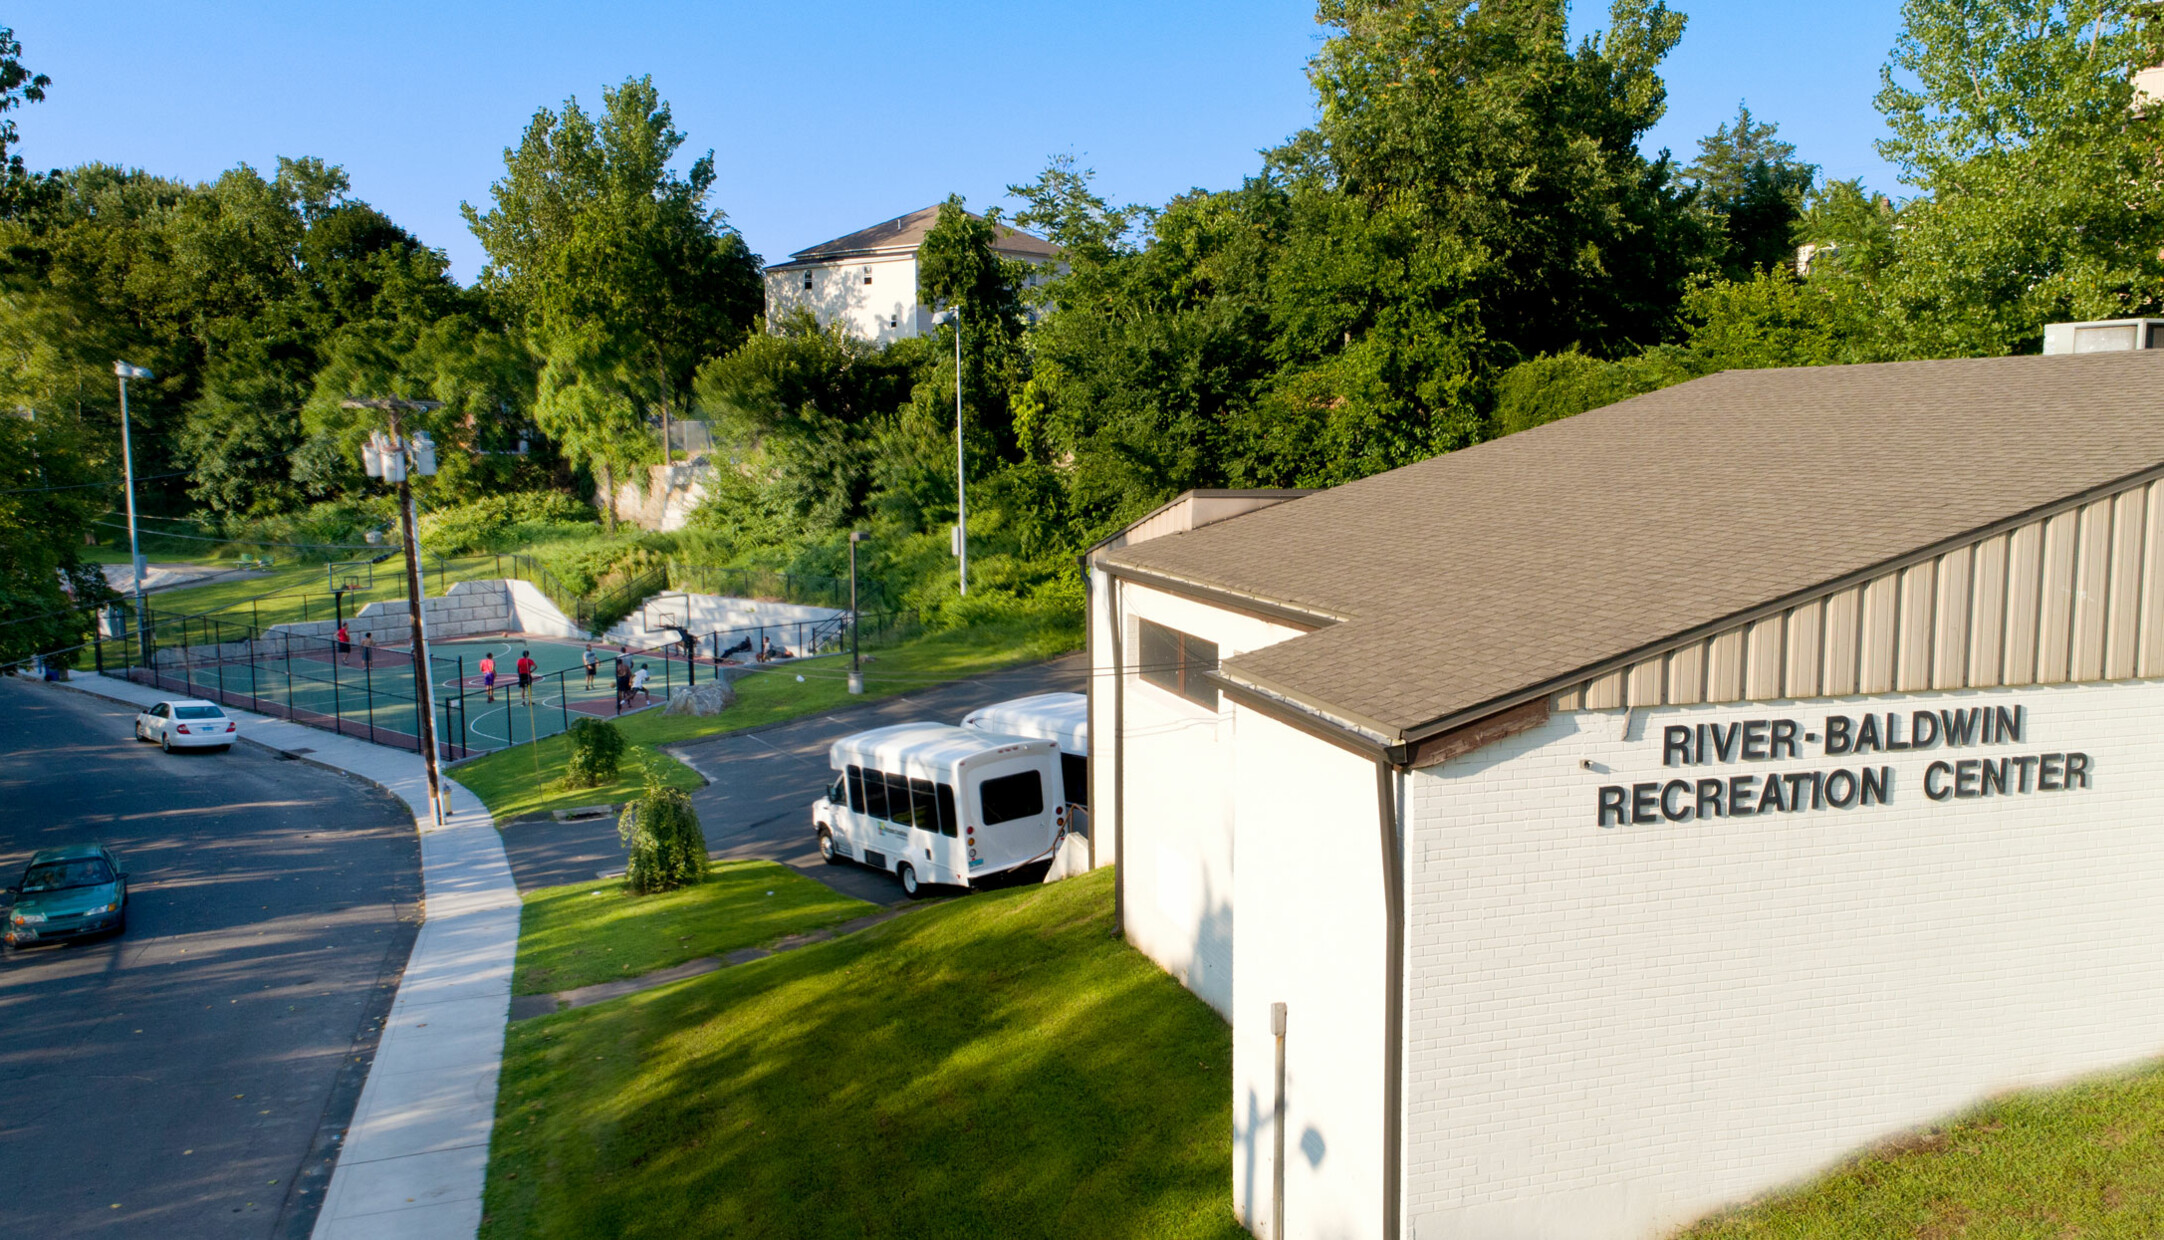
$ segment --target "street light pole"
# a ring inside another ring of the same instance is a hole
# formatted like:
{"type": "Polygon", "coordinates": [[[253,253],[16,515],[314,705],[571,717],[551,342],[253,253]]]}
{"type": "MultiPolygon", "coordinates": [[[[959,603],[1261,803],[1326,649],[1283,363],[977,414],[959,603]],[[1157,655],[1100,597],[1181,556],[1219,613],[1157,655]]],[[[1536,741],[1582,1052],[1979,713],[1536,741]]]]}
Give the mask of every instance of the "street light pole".
{"type": "Polygon", "coordinates": [[[857,545],[871,537],[867,531],[853,530],[849,536],[850,589],[850,626],[852,663],[848,683],[848,692],[854,696],[863,692],[858,639],[859,617],[857,565],[857,545]]]}
{"type": "Polygon", "coordinates": [[[114,369],[118,381],[122,426],[124,473],[126,484],[126,506],[130,539],[131,567],[139,645],[143,663],[148,666],[151,656],[150,639],[144,607],[144,563],[140,552],[132,467],[132,450],[127,397],[127,384],[130,378],[147,381],[154,378],[152,371],[116,359],[114,369]]]}
{"type": "Polygon", "coordinates": [[[439,752],[435,732],[435,703],[431,662],[427,648],[417,528],[409,473],[418,472],[426,476],[436,472],[433,449],[423,431],[409,437],[401,435],[401,415],[440,408],[440,402],[382,398],[364,400],[349,398],[341,402],[343,407],[376,410],[386,414],[390,432],[387,439],[373,435],[363,454],[368,474],[397,484],[405,557],[420,744],[427,776],[432,820],[438,827],[453,814],[442,787],[439,752]]]}
{"type": "Polygon", "coordinates": [[[957,517],[954,552],[958,560],[959,580],[959,594],[967,596],[966,459],[964,437],[963,402],[962,315],[960,304],[956,304],[935,318],[935,322],[951,323],[955,331],[957,472],[957,517]]]}

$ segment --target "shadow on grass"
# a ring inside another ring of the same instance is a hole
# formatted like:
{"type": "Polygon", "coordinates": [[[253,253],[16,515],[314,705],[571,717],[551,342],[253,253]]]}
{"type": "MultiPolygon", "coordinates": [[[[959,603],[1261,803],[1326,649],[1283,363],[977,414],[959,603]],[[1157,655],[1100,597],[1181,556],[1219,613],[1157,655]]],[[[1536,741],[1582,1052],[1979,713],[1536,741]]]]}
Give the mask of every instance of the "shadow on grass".
{"type": "Polygon", "coordinates": [[[1230,1210],[1229,1030],[1211,1010],[1111,934],[1108,871],[1054,885],[973,896],[851,937],[580,1012],[532,1021],[511,1030],[487,1197],[488,1236],[745,1235],[788,1237],[1241,1236],[1230,1210]]]}

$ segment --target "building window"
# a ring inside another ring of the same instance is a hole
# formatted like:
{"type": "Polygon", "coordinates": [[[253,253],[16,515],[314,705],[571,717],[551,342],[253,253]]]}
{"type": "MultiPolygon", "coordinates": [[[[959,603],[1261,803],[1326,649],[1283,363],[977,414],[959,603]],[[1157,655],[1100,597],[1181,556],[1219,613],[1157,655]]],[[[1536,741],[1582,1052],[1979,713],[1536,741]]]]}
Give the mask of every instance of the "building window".
{"type": "Polygon", "coordinates": [[[870,285],[873,283],[873,275],[868,269],[864,274],[863,279],[863,284],[870,285]]]}
{"type": "Polygon", "coordinates": [[[890,315],[890,329],[898,329],[899,322],[898,315],[890,315]]]}
{"type": "Polygon", "coordinates": [[[812,289],[813,285],[813,274],[810,270],[806,270],[803,275],[803,289],[807,291],[812,289]]]}
{"type": "Polygon", "coordinates": [[[1215,644],[1145,619],[1139,619],[1138,670],[1144,680],[1213,710],[1218,708],[1218,686],[1207,676],[1218,666],[1218,651],[1215,644]]]}
{"type": "Polygon", "coordinates": [[[1043,787],[1039,773],[1034,770],[987,780],[980,786],[980,805],[984,824],[988,827],[1041,814],[1044,810],[1043,787]]]}

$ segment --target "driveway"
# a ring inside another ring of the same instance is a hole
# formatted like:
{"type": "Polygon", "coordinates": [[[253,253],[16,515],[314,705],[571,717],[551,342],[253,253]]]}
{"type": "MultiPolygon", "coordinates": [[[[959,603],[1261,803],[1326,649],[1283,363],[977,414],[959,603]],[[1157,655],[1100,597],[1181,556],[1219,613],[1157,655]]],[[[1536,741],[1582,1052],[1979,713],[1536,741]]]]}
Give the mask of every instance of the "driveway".
{"type": "MultiPolygon", "coordinates": [[[[1084,690],[1087,680],[1086,658],[1076,655],[937,685],[842,710],[667,748],[706,777],[710,784],[692,795],[712,856],[718,859],[760,858],[782,862],[851,896],[886,905],[905,899],[892,876],[852,866],[828,866],[821,861],[810,825],[810,806],[832,781],[826,754],[833,741],[853,733],[896,723],[928,720],[955,723],[977,707],[1029,694],[1084,690]]],[[[612,816],[577,823],[523,822],[505,826],[504,840],[520,891],[593,879],[597,872],[623,866],[623,852],[612,816]]]]}
{"type": "Polygon", "coordinates": [[[402,803],[369,784],[243,745],[223,754],[167,754],[132,740],[129,707],[4,677],[0,681],[0,873],[12,884],[35,849],[90,840],[113,846],[130,874],[129,930],[122,939],[33,948],[0,960],[0,1230],[19,1235],[202,1237],[305,1237],[414,935],[420,887],[414,821],[402,803]]]}

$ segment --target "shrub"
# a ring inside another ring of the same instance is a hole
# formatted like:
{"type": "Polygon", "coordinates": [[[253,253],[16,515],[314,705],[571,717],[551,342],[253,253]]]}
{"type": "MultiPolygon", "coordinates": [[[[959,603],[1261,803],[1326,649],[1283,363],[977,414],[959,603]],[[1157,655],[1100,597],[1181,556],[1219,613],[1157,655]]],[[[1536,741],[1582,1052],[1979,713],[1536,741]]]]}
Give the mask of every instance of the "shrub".
{"type": "Polygon", "coordinates": [[[697,815],[687,792],[665,785],[652,767],[647,768],[644,795],[627,807],[619,821],[619,834],[627,850],[626,888],[638,894],[662,891],[702,881],[707,868],[707,848],[697,815]]]}
{"type": "Polygon", "coordinates": [[[425,549],[443,555],[510,550],[549,533],[590,532],[595,518],[592,508],[567,494],[551,491],[533,491],[488,495],[430,512],[421,519],[420,539],[425,549]]]}
{"type": "Polygon", "coordinates": [[[587,717],[576,720],[569,731],[571,749],[562,785],[569,789],[605,786],[617,779],[626,742],[614,722],[587,717]]]}

